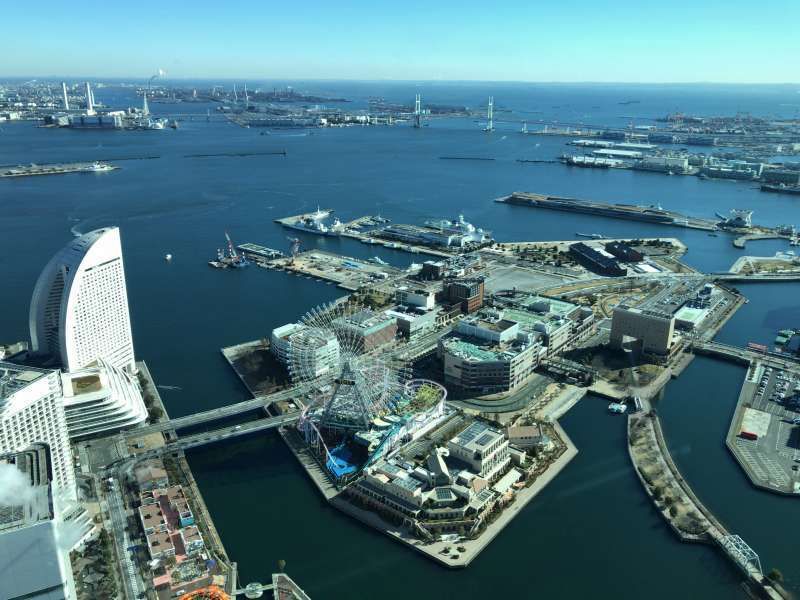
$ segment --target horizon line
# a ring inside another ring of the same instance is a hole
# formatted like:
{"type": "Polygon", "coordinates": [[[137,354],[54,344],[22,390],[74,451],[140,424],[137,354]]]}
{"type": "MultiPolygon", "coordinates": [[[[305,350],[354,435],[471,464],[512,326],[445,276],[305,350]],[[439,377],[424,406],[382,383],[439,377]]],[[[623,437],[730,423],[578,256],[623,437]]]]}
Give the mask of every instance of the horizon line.
{"type": "MultiPolygon", "coordinates": [[[[800,82],[780,81],[763,82],[745,81],[657,81],[591,80],[547,80],[485,79],[413,79],[391,78],[338,78],[316,77],[286,77],[276,78],[247,76],[234,78],[230,77],[188,76],[171,77],[167,76],[156,81],[168,82],[173,81],[228,81],[232,82],[245,81],[347,82],[352,83],[387,83],[424,84],[437,83],[512,84],[565,85],[664,85],[708,85],[757,86],[800,86],[800,82]]],[[[31,80],[58,80],[73,79],[82,81],[87,80],[115,80],[127,82],[147,81],[151,76],[136,76],[68,75],[58,75],[54,74],[42,75],[0,75],[0,80],[26,79],[31,80]]]]}

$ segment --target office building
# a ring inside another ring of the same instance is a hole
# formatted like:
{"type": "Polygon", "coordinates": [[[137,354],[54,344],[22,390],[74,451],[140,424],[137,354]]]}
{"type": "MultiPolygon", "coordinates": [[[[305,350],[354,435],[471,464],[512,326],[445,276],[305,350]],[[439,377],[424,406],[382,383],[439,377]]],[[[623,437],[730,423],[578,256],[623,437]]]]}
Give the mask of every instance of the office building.
{"type": "Polygon", "coordinates": [[[468,314],[476,311],[483,305],[484,297],[484,280],[481,278],[464,278],[460,279],[455,279],[445,282],[443,294],[445,299],[452,304],[459,304],[463,313],[468,314]]]}
{"type": "Polygon", "coordinates": [[[346,345],[355,347],[364,352],[368,352],[393,340],[397,332],[397,323],[395,318],[383,312],[376,312],[369,309],[364,309],[353,314],[339,318],[334,323],[337,337],[346,338],[354,343],[346,345]]]}
{"type": "Polygon", "coordinates": [[[74,504],[69,512],[61,512],[58,499],[59,492],[54,487],[51,449],[47,444],[34,444],[21,451],[0,455],[0,469],[4,486],[0,491],[0,577],[0,598],[16,600],[73,600],[76,596],[69,555],[70,550],[83,542],[93,529],[92,521],[85,512],[74,504]]]}
{"type": "Polygon", "coordinates": [[[53,257],[41,274],[35,286],[30,309],[30,325],[33,353],[51,356],[65,371],[77,371],[102,359],[110,365],[132,373],[136,371],[119,229],[111,227],[92,231],[75,238],[53,257]]]}
{"type": "Polygon", "coordinates": [[[658,311],[628,307],[624,305],[614,307],[610,337],[610,347],[618,349],[625,349],[627,339],[632,338],[640,347],[643,352],[659,355],[668,355],[673,346],[675,323],[675,317],[658,311]]]}

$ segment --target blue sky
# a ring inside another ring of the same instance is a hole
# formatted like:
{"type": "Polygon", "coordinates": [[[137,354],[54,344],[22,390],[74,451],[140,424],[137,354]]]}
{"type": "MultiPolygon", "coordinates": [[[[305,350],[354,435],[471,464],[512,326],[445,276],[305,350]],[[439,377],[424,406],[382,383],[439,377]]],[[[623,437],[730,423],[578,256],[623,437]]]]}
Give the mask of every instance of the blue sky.
{"type": "Polygon", "coordinates": [[[98,2],[94,0],[72,3],[61,0],[40,0],[35,3],[7,3],[2,12],[3,51],[0,55],[0,76],[46,76],[145,77],[163,67],[171,78],[349,79],[654,82],[797,82],[800,78],[800,38],[795,29],[800,17],[800,0],[730,1],[575,0],[458,2],[404,0],[397,2],[289,0],[226,0],[98,2]]]}

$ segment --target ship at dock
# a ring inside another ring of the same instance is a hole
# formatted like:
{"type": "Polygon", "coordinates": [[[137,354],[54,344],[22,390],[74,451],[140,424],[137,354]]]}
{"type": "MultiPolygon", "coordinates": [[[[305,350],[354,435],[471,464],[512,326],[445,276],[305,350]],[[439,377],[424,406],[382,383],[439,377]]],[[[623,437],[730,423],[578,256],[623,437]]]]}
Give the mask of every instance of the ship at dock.
{"type": "Polygon", "coordinates": [[[319,206],[316,212],[305,215],[302,215],[293,220],[281,222],[284,227],[318,235],[329,236],[340,236],[346,227],[336,218],[331,226],[327,225],[324,221],[331,215],[332,211],[328,210],[320,210],[319,206]]]}

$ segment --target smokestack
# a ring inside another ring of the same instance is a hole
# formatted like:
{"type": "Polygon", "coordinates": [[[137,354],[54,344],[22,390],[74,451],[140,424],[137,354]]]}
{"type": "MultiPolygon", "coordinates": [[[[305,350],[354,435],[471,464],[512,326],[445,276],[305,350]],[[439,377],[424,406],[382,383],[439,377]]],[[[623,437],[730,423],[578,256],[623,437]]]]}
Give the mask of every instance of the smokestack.
{"type": "Polygon", "coordinates": [[[88,115],[94,114],[93,99],[90,84],[89,82],[85,82],[86,105],[86,109],[88,115]]]}
{"type": "Polygon", "coordinates": [[[62,92],[64,109],[68,111],[69,109],[69,102],[66,84],[65,82],[62,82],[61,87],[62,85],[62,92]]]}

